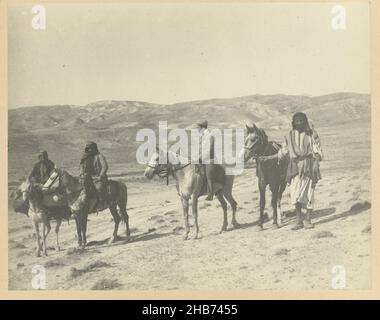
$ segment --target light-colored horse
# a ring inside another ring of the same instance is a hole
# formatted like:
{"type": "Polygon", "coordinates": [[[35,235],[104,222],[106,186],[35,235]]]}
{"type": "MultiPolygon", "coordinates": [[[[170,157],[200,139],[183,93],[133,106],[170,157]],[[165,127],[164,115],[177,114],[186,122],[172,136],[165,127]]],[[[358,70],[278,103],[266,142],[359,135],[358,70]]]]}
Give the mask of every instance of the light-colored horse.
{"type": "Polygon", "coordinates": [[[23,200],[29,202],[29,208],[28,215],[32,221],[35,229],[37,242],[36,255],[38,258],[41,254],[41,250],[47,257],[47,249],[46,240],[49,233],[51,229],[50,220],[53,217],[56,221],[56,225],[55,229],[56,237],[56,250],[59,251],[60,250],[59,239],[59,231],[62,220],[60,217],[54,216],[53,211],[56,210],[61,211],[69,208],[60,207],[54,208],[49,210],[44,204],[44,196],[41,189],[41,185],[32,182],[27,180],[21,184],[20,191],[21,191],[23,200]],[[41,238],[39,230],[41,223],[42,225],[42,247],[41,244],[41,238]]]}
{"type": "MultiPolygon", "coordinates": [[[[198,213],[198,198],[206,194],[205,189],[205,176],[203,168],[201,165],[189,163],[187,159],[182,159],[172,151],[167,153],[168,160],[166,164],[159,163],[160,156],[159,152],[155,152],[152,156],[147,166],[144,174],[148,179],[152,179],[154,175],[164,177],[173,176],[176,181],[177,191],[181,199],[183,210],[185,229],[184,240],[188,239],[188,235],[190,231],[188,214],[189,212],[189,201],[192,197],[192,212],[195,224],[195,240],[199,236],[198,213]]],[[[217,183],[214,184],[214,189],[223,211],[223,224],[220,232],[226,231],[228,226],[227,213],[227,205],[226,200],[230,203],[232,210],[232,218],[231,223],[235,228],[239,225],[236,218],[237,203],[232,195],[232,189],[234,180],[234,176],[230,175],[226,175],[223,184],[217,183]]]]}

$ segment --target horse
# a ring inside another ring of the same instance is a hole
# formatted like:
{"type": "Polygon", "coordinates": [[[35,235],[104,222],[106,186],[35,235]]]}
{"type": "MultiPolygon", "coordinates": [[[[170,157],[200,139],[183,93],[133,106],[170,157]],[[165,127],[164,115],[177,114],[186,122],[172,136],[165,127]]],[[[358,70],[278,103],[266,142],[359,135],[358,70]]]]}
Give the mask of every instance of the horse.
{"type": "Polygon", "coordinates": [[[69,219],[71,212],[67,206],[60,206],[50,207],[46,206],[46,201],[43,200],[47,197],[43,193],[41,184],[32,182],[28,179],[20,185],[20,190],[22,197],[28,208],[28,215],[32,221],[35,229],[37,242],[36,256],[40,258],[42,250],[45,256],[48,256],[46,241],[48,235],[51,229],[50,220],[55,218],[56,222],[55,232],[56,234],[56,250],[60,252],[59,237],[59,230],[63,219],[69,219]],[[42,224],[42,248],[41,245],[41,239],[39,229],[39,224],[42,224]]]}
{"type": "Polygon", "coordinates": [[[114,230],[110,243],[116,242],[118,238],[118,229],[121,219],[125,223],[126,229],[126,241],[130,240],[129,218],[126,207],[128,198],[127,191],[127,186],[121,181],[108,180],[107,183],[108,201],[104,204],[99,203],[98,199],[87,195],[83,185],[79,179],[72,176],[67,172],[65,170],[57,169],[59,176],[59,191],[64,194],[68,202],[68,204],[75,218],[78,238],[78,246],[84,248],[87,243],[87,236],[86,238],[88,214],[104,210],[108,208],[109,209],[114,221],[114,230]]]}
{"type": "MultiPolygon", "coordinates": [[[[182,159],[176,154],[172,152],[167,152],[167,163],[163,164],[159,163],[160,155],[161,151],[156,151],[152,156],[145,170],[144,174],[148,179],[152,179],[154,175],[168,178],[172,175],[176,181],[177,192],[180,197],[183,209],[185,231],[183,239],[187,241],[190,230],[189,223],[189,201],[192,197],[192,212],[195,224],[195,239],[198,239],[199,234],[198,215],[198,200],[200,196],[206,195],[207,192],[204,168],[198,164],[192,164],[186,159],[182,159]]],[[[223,167],[219,166],[223,173],[224,177],[224,183],[220,182],[214,183],[214,190],[223,210],[223,224],[220,232],[227,231],[228,222],[227,217],[227,200],[231,206],[232,210],[232,217],[231,224],[235,227],[239,226],[236,217],[237,203],[232,195],[234,176],[230,175],[225,175],[223,167]]]]}
{"type": "Polygon", "coordinates": [[[286,157],[280,161],[278,159],[277,154],[281,147],[281,144],[271,141],[270,143],[264,130],[259,128],[254,124],[251,126],[246,125],[247,133],[243,150],[244,160],[245,162],[252,158],[256,160],[256,174],[258,178],[258,186],[260,194],[260,210],[259,227],[263,231],[265,202],[265,194],[267,185],[269,185],[272,195],[271,203],[273,211],[273,227],[278,229],[282,222],[281,199],[287,184],[286,179],[286,173],[289,161],[289,158],[286,157]]]}

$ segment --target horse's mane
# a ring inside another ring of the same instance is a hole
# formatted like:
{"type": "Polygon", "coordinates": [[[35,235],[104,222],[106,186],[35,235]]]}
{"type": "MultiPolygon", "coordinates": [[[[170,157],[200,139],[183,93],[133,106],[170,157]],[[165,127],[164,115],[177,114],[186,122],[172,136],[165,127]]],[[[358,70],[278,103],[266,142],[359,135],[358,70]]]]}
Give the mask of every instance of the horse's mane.
{"type": "Polygon", "coordinates": [[[59,174],[63,177],[66,177],[70,186],[65,186],[71,189],[76,189],[71,191],[79,191],[83,188],[80,182],[78,177],[75,177],[70,174],[65,170],[61,169],[58,169],[59,174]]]}
{"type": "Polygon", "coordinates": [[[261,142],[266,144],[268,141],[268,137],[264,129],[260,129],[258,127],[256,132],[261,142]]]}
{"type": "Polygon", "coordinates": [[[189,159],[179,155],[171,151],[168,151],[168,162],[172,164],[186,164],[190,163],[190,161],[189,159]]]}

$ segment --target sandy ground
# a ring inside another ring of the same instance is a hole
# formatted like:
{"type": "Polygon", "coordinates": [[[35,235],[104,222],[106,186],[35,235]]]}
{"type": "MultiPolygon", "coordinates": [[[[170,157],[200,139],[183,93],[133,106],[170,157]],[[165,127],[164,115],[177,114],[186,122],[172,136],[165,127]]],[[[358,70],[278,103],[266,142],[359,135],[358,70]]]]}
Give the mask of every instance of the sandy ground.
{"type": "MultiPolygon", "coordinates": [[[[344,266],[347,278],[346,285],[349,289],[370,288],[370,192],[369,188],[370,170],[358,168],[347,173],[330,173],[319,182],[316,195],[317,201],[313,219],[316,229],[294,231],[290,230],[294,215],[286,190],[282,206],[287,213],[283,228],[276,230],[271,228],[271,222],[266,222],[264,232],[255,225],[258,218],[258,192],[254,169],[247,169],[242,176],[236,178],[234,194],[239,204],[237,218],[242,227],[218,234],[222,223],[222,210],[215,199],[211,204],[201,199],[199,214],[201,239],[182,241],[183,223],[181,207],[173,185],[167,186],[156,181],[129,185],[129,210],[132,239],[128,244],[121,240],[112,245],[107,242],[113,231],[111,216],[107,211],[90,216],[88,226],[88,247],[83,251],[75,249],[75,221],[62,224],[60,236],[62,251],[54,252],[55,236],[53,231],[49,237],[49,256],[38,258],[34,256],[35,241],[30,221],[23,215],[10,212],[9,233],[9,289],[31,289],[32,267],[37,264],[46,266],[47,289],[135,289],[139,290],[158,289],[170,290],[179,289],[326,289],[330,288],[333,275],[332,268],[337,265],[344,266]]],[[[119,233],[123,238],[125,230],[123,225],[119,233]]]]}

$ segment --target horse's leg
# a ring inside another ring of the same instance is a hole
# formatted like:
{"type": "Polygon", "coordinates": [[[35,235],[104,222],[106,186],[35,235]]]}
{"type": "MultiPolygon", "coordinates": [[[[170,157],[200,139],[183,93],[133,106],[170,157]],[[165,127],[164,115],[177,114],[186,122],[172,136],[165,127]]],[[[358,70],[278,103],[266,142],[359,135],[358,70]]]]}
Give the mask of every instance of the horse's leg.
{"type": "Polygon", "coordinates": [[[195,235],[195,239],[198,239],[199,230],[198,219],[198,197],[197,195],[193,195],[192,208],[192,213],[194,217],[194,222],[196,231],[195,235]]]}
{"type": "Polygon", "coordinates": [[[61,219],[57,219],[56,222],[55,232],[56,236],[56,251],[60,251],[59,238],[59,232],[60,226],[62,222],[62,220],[61,219]]]}
{"type": "Polygon", "coordinates": [[[81,222],[81,227],[83,242],[83,247],[85,247],[87,243],[86,235],[87,227],[88,215],[89,213],[88,208],[90,207],[85,207],[81,214],[82,221],[81,222]]]}
{"type": "Polygon", "coordinates": [[[39,257],[40,257],[41,247],[40,237],[39,228],[39,223],[36,221],[34,221],[34,225],[36,236],[37,241],[36,256],[39,257]]]}
{"type": "Polygon", "coordinates": [[[118,202],[118,206],[120,211],[121,218],[122,218],[125,224],[126,230],[126,241],[129,241],[130,239],[130,234],[129,221],[129,217],[126,208],[126,201],[123,200],[123,201],[118,202]]]}
{"type": "Polygon", "coordinates": [[[46,220],[44,221],[43,222],[43,251],[45,256],[47,256],[47,249],[46,240],[49,233],[51,229],[50,221],[46,220]]]}
{"type": "Polygon", "coordinates": [[[270,187],[272,195],[271,204],[273,211],[273,226],[278,229],[277,210],[278,190],[279,186],[276,184],[271,184],[270,187]]]}
{"type": "Polygon", "coordinates": [[[279,223],[282,224],[283,214],[281,206],[281,202],[283,193],[286,187],[286,182],[280,182],[279,189],[278,193],[277,202],[278,213],[279,223]]]}
{"type": "Polygon", "coordinates": [[[82,230],[81,223],[81,213],[79,213],[74,215],[76,224],[78,240],[78,246],[81,247],[83,242],[82,241],[82,237],[81,228],[82,230]]]}
{"type": "Polygon", "coordinates": [[[259,182],[260,201],[260,209],[259,226],[261,230],[263,230],[264,218],[265,200],[266,183],[265,185],[263,182],[259,182]]]}
{"type": "Polygon", "coordinates": [[[216,194],[217,197],[220,203],[223,210],[223,224],[220,232],[222,233],[222,232],[227,230],[228,223],[227,216],[227,204],[224,198],[222,190],[219,190],[216,194]]]}
{"type": "Polygon", "coordinates": [[[239,225],[239,224],[236,219],[237,203],[233,197],[231,192],[229,189],[229,191],[224,193],[224,196],[230,204],[232,209],[232,218],[231,223],[234,227],[238,227],[239,225]]]}
{"type": "Polygon", "coordinates": [[[117,241],[117,236],[119,224],[121,219],[118,213],[116,205],[112,204],[109,208],[113,218],[114,222],[114,227],[113,236],[111,239],[110,243],[113,243],[117,241]]]}
{"type": "Polygon", "coordinates": [[[189,222],[188,212],[189,210],[189,200],[190,199],[181,197],[181,203],[182,201],[184,219],[185,229],[185,233],[183,237],[185,241],[186,240],[188,239],[188,235],[190,231],[189,222]]]}

